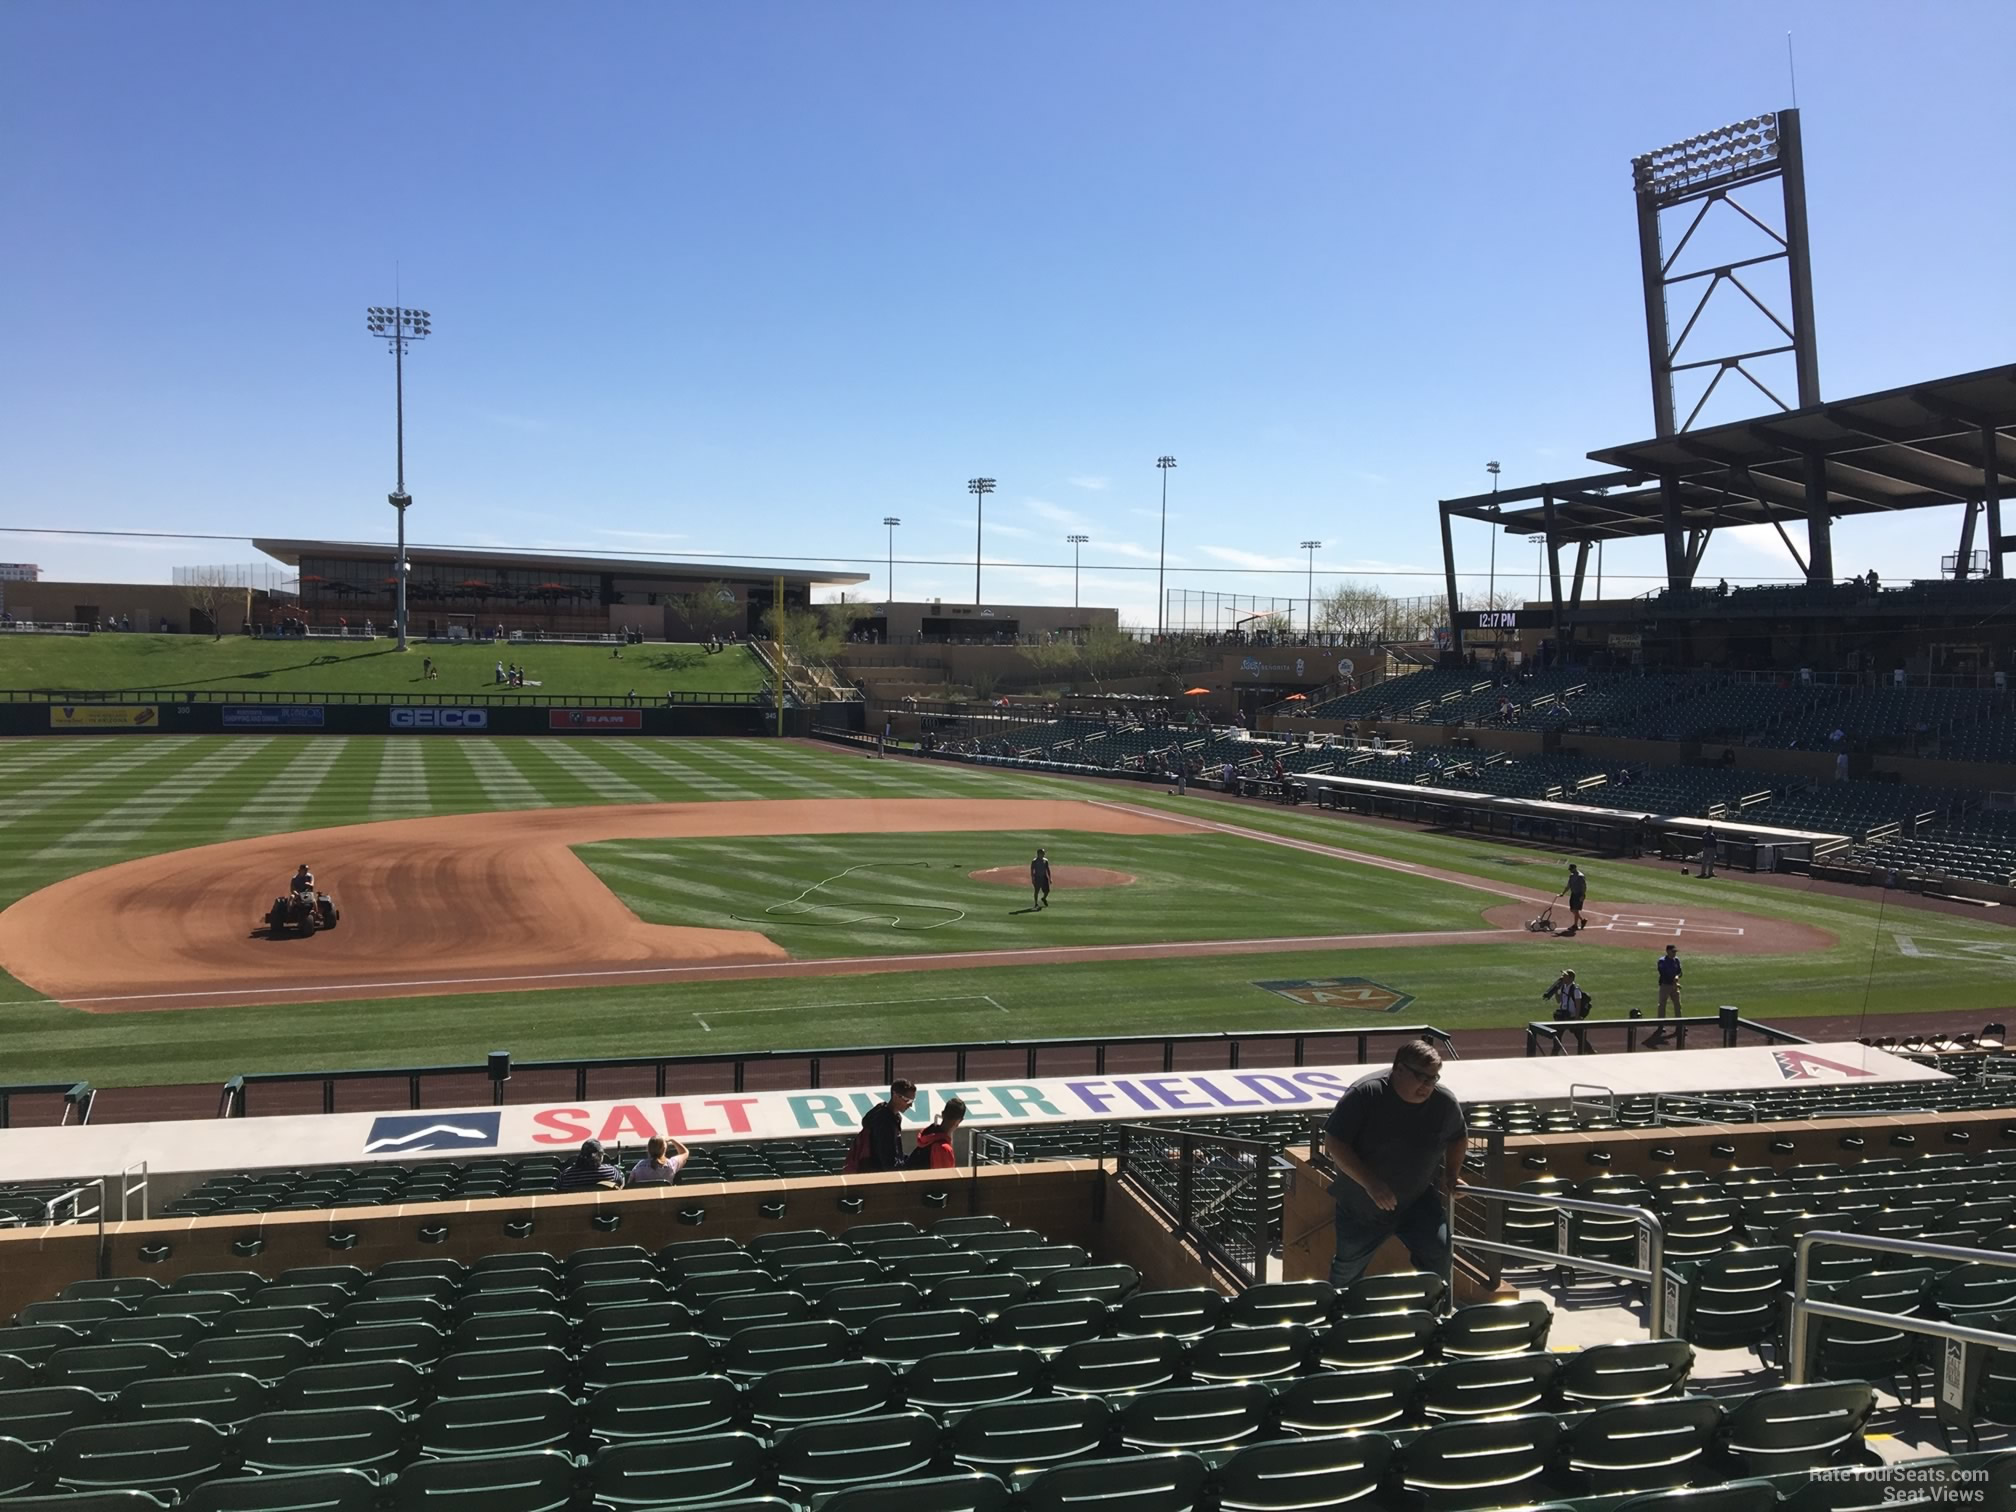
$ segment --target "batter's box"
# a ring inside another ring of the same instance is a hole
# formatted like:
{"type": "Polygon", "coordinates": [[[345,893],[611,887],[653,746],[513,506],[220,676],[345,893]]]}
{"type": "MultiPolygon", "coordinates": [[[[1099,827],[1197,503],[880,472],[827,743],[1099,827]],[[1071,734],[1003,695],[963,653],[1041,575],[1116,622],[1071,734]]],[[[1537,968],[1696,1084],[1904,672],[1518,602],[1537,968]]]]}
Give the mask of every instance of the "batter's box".
{"type": "Polygon", "coordinates": [[[1394,1013],[1415,1001],[1413,995],[1363,978],[1330,978],[1257,981],[1251,985],[1304,1006],[1333,1008],[1349,1012],[1372,1013],[1394,1013]]]}
{"type": "Polygon", "coordinates": [[[1612,916],[1610,923],[1588,925],[1588,929],[1674,939],[1705,936],[1742,937],[1746,932],[1743,927],[1723,923],[1700,921],[1691,922],[1681,917],[1620,914],[1612,916]]]}

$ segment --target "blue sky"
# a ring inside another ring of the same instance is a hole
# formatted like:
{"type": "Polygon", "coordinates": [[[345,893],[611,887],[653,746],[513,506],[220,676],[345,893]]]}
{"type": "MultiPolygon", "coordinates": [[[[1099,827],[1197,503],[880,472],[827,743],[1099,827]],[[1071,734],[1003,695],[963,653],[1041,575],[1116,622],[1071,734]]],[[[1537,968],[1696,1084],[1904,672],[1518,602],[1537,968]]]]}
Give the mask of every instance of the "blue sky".
{"type": "MultiPolygon", "coordinates": [[[[1159,453],[1174,453],[1168,528],[1171,585],[1300,594],[1303,538],[1322,538],[1317,583],[1342,573],[1423,594],[1440,587],[1434,499],[1484,488],[1491,457],[1510,486],[1583,471],[1586,450],[1651,433],[1628,160],[1635,153],[1789,102],[1784,34],[1794,32],[1806,140],[1823,391],[1835,397],[2012,360],[2011,216],[1998,184],[2016,9],[2005,4],[1133,4],[118,4],[21,0],[0,9],[0,183],[11,233],[1,244],[0,525],[382,538],[391,528],[391,361],[363,332],[363,308],[402,295],[437,323],[408,366],[408,475],[416,540],[593,549],[882,558],[884,514],[899,515],[897,596],[971,596],[971,475],[990,474],[989,562],[1068,563],[1067,531],[1086,532],[1084,598],[1152,619],[1159,453]]],[[[163,578],[173,563],[251,560],[241,542],[123,545],[0,534],[0,558],[39,561],[54,577],[163,578]]],[[[1931,575],[1958,513],[1839,530],[1839,569],[1931,575]]],[[[990,565],[989,601],[1070,601],[1070,569],[990,565]]],[[[1789,569],[1771,536],[1717,540],[1703,570],[1742,579],[1789,569]]],[[[1608,551],[1609,586],[1651,587],[1657,544],[1608,551]]],[[[1486,534],[1470,526],[1458,552],[1482,574],[1486,534]]],[[[1531,582],[1532,548],[1500,546],[1531,582]]]]}

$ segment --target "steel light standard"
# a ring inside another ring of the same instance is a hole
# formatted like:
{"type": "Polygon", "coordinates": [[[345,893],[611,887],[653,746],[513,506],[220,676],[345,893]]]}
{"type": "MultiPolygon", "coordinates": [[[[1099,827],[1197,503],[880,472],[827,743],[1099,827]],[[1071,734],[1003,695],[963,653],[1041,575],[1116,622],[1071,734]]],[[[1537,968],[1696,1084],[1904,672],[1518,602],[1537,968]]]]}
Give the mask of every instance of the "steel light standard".
{"type": "Polygon", "coordinates": [[[1067,543],[1074,545],[1074,610],[1080,606],[1079,582],[1080,547],[1089,541],[1089,536],[1084,534],[1068,534],[1067,543]]]}
{"type": "Polygon", "coordinates": [[[888,529],[888,601],[893,605],[894,601],[893,578],[893,530],[902,523],[899,517],[884,516],[882,522],[888,529]]]}
{"type": "Polygon", "coordinates": [[[1161,473],[1161,518],[1160,541],[1158,548],[1158,634],[1163,632],[1166,607],[1166,592],[1164,588],[1164,569],[1166,557],[1166,528],[1167,472],[1178,464],[1173,456],[1165,455],[1158,458],[1156,464],[1161,473]]]}
{"type": "Polygon", "coordinates": [[[1315,629],[1313,613],[1313,555],[1315,550],[1322,548],[1323,544],[1320,540],[1302,540],[1299,547],[1308,553],[1307,618],[1306,633],[1313,637],[1315,629]]]}
{"type": "Polygon", "coordinates": [[[981,477],[968,480],[968,490],[976,497],[976,554],[975,577],[975,608],[981,607],[982,526],[984,517],[984,496],[996,489],[995,479],[981,477]]]}
{"type": "Polygon", "coordinates": [[[408,569],[405,540],[404,513],[413,501],[404,488],[403,463],[403,358],[408,342],[426,338],[431,332],[431,315],[426,311],[397,306],[367,308],[367,332],[387,341],[395,360],[395,409],[397,468],[397,485],[388,500],[395,509],[398,523],[395,598],[397,649],[404,652],[408,645],[407,581],[408,569]]]}
{"type": "MultiPolygon", "coordinates": [[[[1495,608],[1495,549],[1497,529],[1495,522],[1490,534],[1490,574],[1488,583],[1486,608],[1495,608]]],[[[1498,489],[1498,482],[1501,469],[1498,461],[1493,460],[1486,463],[1486,469],[1492,480],[1492,491],[1494,499],[1498,489]]],[[[1494,501],[1494,516],[1496,507],[1494,501]]]]}

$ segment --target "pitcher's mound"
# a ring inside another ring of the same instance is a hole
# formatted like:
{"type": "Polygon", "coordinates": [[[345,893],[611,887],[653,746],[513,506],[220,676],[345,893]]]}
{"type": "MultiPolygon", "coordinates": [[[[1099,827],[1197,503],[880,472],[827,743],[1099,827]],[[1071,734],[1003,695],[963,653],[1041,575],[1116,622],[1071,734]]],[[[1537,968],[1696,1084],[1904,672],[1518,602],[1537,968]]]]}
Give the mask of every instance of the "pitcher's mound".
{"type": "MultiPolygon", "coordinates": [[[[1053,889],[1066,890],[1126,886],[1138,881],[1134,875],[1103,868],[1057,865],[1051,871],[1053,889]]],[[[1030,883],[1027,864],[1019,866],[1002,866],[969,872],[970,879],[986,883],[1027,887],[1030,883]]]]}

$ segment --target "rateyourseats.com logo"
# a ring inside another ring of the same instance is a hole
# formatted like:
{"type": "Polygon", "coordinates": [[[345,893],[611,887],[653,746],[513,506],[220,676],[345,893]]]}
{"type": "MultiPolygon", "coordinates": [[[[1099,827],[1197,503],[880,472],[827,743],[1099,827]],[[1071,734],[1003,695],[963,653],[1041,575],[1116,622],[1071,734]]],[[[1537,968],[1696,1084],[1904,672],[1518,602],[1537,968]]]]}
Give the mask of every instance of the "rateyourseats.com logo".
{"type": "Polygon", "coordinates": [[[493,1111],[449,1114],[440,1113],[379,1116],[374,1120],[363,1147],[364,1154],[495,1148],[499,1144],[501,1114],[493,1111]]]}
{"type": "Polygon", "coordinates": [[[1949,1505],[1962,1508],[1986,1506],[1990,1484],[1990,1472],[1986,1467],[1957,1465],[1947,1461],[1921,1464],[1901,1463],[1878,1467],[1823,1467],[1809,1472],[1812,1480],[1822,1482],[1852,1482],[1870,1493],[1880,1491],[1880,1500],[1858,1498],[1853,1505],[1868,1507],[1949,1505]]]}

